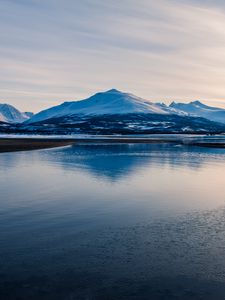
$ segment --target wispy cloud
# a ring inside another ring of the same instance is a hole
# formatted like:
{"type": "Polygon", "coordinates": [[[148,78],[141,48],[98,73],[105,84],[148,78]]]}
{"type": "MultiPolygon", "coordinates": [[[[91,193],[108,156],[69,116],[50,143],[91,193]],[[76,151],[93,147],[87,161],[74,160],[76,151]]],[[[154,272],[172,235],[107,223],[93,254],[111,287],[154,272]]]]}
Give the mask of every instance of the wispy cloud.
{"type": "Polygon", "coordinates": [[[225,4],[221,1],[179,0],[109,0],[104,2],[99,0],[53,0],[0,0],[0,99],[7,101],[23,109],[39,110],[67,99],[71,100],[85,97],[97,91],[114,87],[140,95],[154,101],[162,100],[167,101],[175,100],[186,101],[196,99],[204,100],[217,105],[225,106],[225,4]]]}

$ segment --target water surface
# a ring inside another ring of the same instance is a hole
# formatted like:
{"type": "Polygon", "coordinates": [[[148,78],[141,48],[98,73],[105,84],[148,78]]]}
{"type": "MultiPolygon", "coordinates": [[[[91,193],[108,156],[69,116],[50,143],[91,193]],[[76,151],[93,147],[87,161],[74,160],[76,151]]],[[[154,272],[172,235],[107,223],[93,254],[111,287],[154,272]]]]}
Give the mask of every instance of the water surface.
{"type": "Polygon", "coordinates": [[[138,299],[225,299],[225,150],[174,145],[116,144],[97,145],[76,145],[64,148],[13,153],[0,153],[0,299],[57,299],[138,299]]]}

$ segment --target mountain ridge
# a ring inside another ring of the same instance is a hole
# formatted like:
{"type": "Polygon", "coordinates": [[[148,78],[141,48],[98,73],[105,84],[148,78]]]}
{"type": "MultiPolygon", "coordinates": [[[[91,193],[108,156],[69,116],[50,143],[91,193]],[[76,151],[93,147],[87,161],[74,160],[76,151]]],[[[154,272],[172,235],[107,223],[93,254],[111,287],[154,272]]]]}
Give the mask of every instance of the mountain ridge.
{"type": "Polygon", "coordinates": [[[185,113],[189,115],[201,117],[217,122],[225,123],[225,109],[209,106],[197,100],[189,103],[181,103],[171,102],[170,107],[181,112],[185,113]]]}
{"type": "Polygon", "coordinates": [[[159,114],[165,115],[166,114],[173,114],[187,116],[203,117],[212,121],[225,123],[225,109],[208,106],[197,100],[187,103],[172,102],[169,106],[163,103],[154,103],[129,93],[122,92],[116,89],[111,89],[104,92],[99,92],[83,100],[64,102],[60,104],[41,111],[30,118],[27,122],[29,124],[37,122],[41,122],[48,119],[74,115],[85,116],[92,116],[122,114],[138,113],[159,114]]]}

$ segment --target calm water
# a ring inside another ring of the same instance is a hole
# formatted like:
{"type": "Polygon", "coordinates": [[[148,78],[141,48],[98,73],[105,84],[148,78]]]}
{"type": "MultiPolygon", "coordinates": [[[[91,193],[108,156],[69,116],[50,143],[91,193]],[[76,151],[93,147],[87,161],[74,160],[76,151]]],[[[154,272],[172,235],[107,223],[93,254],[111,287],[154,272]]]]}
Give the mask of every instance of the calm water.
{"type": "Polygon", "coordinates": [[[137,300],[148,299],[225,299],[225,150],[189,147],[174,145],[124,145],[82,145],[58,149],[0,154],[0,299],[9,300],[41,300],[101,299],[108,300],[133,299],[137,300]]]}

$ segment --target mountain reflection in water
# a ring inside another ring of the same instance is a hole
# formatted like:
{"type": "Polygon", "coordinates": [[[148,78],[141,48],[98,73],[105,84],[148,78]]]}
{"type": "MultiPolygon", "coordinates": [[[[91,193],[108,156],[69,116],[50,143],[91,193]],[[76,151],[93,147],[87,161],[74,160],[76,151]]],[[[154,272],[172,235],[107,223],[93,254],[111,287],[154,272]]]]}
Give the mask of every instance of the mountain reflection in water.
{"type": "Polygon", "coordinates": [[[210,300],[223,300],[225,293],[225,261],[224,257],[225,241],[225,200],[224,196],[225,176],[225,150],[164,144],[111,144],[78,145],[55,149],[0,154],[0,299],[15,300],[69,300],[73,299],[80,300],[92,299],[97,300],[160,300],[164,299],[193,300],[199,299],[210,300]]]}
{"type": "Polygon", "coordinates": [[[166,166],[173,168],[183,168],[187,167],[192,169],[196,169],[200,168],[211,161],[219,161],[224,158],[225,153],[224,149],[219,149],[199,147],[165,144],[84,144],[79,144],[61,149],[55,149],[50,152],[48,151],[43,154],[43,158],[53,162],[66,168],[73,169],[75,168],[88,171],[91,175],[103,177],[109,180],[115,181],[136,172],[138,169],[147,168],[151,168],[152,165],[161,167],[166,166]]]}

